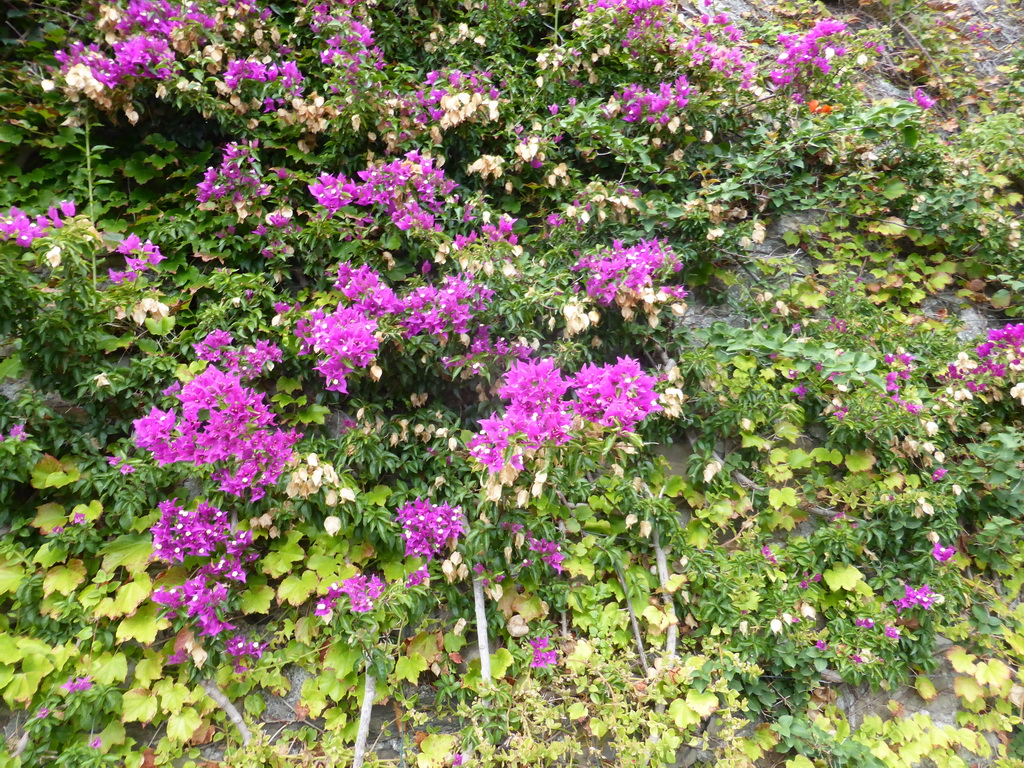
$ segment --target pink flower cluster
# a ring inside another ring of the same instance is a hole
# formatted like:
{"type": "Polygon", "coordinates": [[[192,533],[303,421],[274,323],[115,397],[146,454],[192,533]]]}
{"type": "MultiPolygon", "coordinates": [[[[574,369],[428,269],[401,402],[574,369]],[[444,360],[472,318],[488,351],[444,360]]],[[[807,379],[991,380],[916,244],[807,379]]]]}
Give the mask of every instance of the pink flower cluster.
{"type": "Polygon", "coordinates": [[[666,43],[669,36],[665,25],[669,17],[667,0],[596,0],[585,7],[588,14],[607,14],[612,24],[618,27],[626,27],[622,40],[621,45],[634,56],[640,56],[639,44],[654,45],[666,43]]]}
{"type": "Polygon", "coordinates": [[[922,110],[930,110],[938,101],[930,97],[922,89],[918,88],[913,92],[911,100],[922,110]]]}
{"type": "Polygon", "coordinates": [[[569,442],[572,417],[570,403],[562,399],[570,385],[552,359],[514,363],[497,393],[509,401],[504,414],[481,420],[480,431],[468,444],[469,452],[493,473],[501,472],[507,465],[522,471],[525,452],[538,450],[548,445],[559,445],[569,442]]]}
{"type": "MultiPolygon", "coordinates": [[[[324,42],[320,57],[322,63],[332,66],[344,82],[352,86],[358,85],[360,72],[365,68],[380,70],[384,67],[382,51],[375,44],[374,34],[366,19],[358,18],[354,12],[357,2],[346,0],[342,2],[324,3],[313,0],[308,4],[312,15],[310,26],[324,42]]],[[[331,90],[336,92],[337,86],[332,85],[331,90]]]]}
{"type": "Polygon", "coordinates": [[[918,404],[904,400],[900,397],[901,387],[900,382],[911,380],[911,374],[915,367],[913,363],[915,357],[906,353],[896,354],[886,354],[883,359],[892,369],[886,375],[885,380],[887,392],[891,393],[889,398],[895,406],[903,407],[909,414],[917,414],[922,407],[918,404]]]}
{"type": "Polygon", "coordinates": [[[23,443],[28,437],[25,425],[23,424],[17,424],[12,427],[6,438],[0,432],[0,441],[9,439],[10,440],[16,440],[23,443]]]}
{"type": "MultiPolygon", "coordinates": [[[[233,532],[227,513],[202,501],[195,510],[186,510],[174,499],[160,503],[161,518],[153,528],[154,558],[174,564],[181,564],[189,557],[200,557],[209,559],[182,586],[160,587],[154,592],[153,601],[166,607],[170,618],[176,618],[181,614],[197,623],[203,636],[214,636],[236,627],[221,618],[233,586],[244,584],[248,578],[244,564],[257,558],[257,553],[251,551],[251,532],[233,532]]],[[[259,657],[263,648],[239,638],[228,641],[230,655],[259,657]]],[[[179,662],[186,660],[183,652],[175,660],[179,662]]]]}
{"type": "Polygon", "coordinates": [[[237,90],[241,81],[248,80],[264,83],[277,82],[288,97],[296,97],[302,95],[302,84],[304,77],[295,62],[289,61],[279,65],[275,63],[268,64],[252,59],[235,59],[229,63],[223,75],[224,82],[233,90],[237,90]]]}
{"type": "MultiPolygon", "coordinates": [[[[654,288],[654,277],[681,270],[682,264],[669,244],[659,239],[643,240],[628,249],[621,241],[615,240],[612,247],[595,255],[583,257],[573,268],[574,272],[587,270],[590,274],[586,284],[587,293],[601,304],[612,304],[620,292],[627,290],[637,295],[654,288]]],[[[687,294],[682,288],[666,289],[677,298],[684,298],[687,294]]]]}
{"type": "Polygon", "coordinates": [[[443,171],[434,165],[434,159],[414,151],[406,154],[404,158],[371,166],[357,174],[362,183],[355,182],[342,175],[323,174],[308,188],[316,200],[332,215],[346,205],[379,206],[398,229],[405,231],[414,227],[440,231],[440,225],[435,223],[435,216],[444,208],[444,197],[453,191],[456,185],[445,177],[443,171]]]}
{"type": "Polygon", "coordinates": [[[149,239],[143,243],[137,235],[133,234],[123,240],[116,249],[117,253],[125,256],[126,265],[128,269],[124,271],[109,270],[109,278],[115,284],[134,281],[145,271],[157,265],[165,258],[157,247],[149,239]]]}
{"type": "Polygon", "coordinates": [[[897,613],[915,606],[928,610],[934,605],[937,596],[926,583],[916,590],[909,585],[905,585],[905,597],[893,600],[893,603],[896,607],[897,613]]]}
{"type": "Polygon", "coordinates": [[[377,327],[376,321],[368,318],[362,310],[354,307],[342,307],[330,314],[317,309],[297,322],[296,334],[300,340],[300,355],[316,354],[319,359],[314,368],[327,380],[326,388],[344,394],[348,392],[346,376],[355,369],[369,365],[379,348],[379,341],[375,334],[377,327]]]}
{"type": "Polygon", "coordinates": [[[213,557],[221,548],[230,556],[239,557],[245,554],[252,542],[252,535],[250,531],[232,532],[228,513],[205,502],[200,502],[195,510],[186,510],[174,499],[160,503],[161,518],[152,528],[155,558],[172,563],[183,563],[186,557],[213,557]]]}
{"type": "Polygon", "coordinates": [[[228,373],[243,378],[251,378],[273,369],[273,364],[282,361],[282,354],[280,348],[272,342],[259,339],[255,344],[242,347],[231,346],[235,338],[229,332],[217,329],[193,346],[198,359],[207,361],[228,373]]]}
{"type": "Polygon", "coordinates": [[[533,651],[533,659],[531,663],[531,668],[544,668],[549,666],[555,662],[557,655],[555,650],[547,650],[550,642],[550,637],[542,637],[529,641],[533,651]]]}
{"type": "Polygon", "coordinates": [[[84,676],[77,678],[73,678],[69,677],[68,681],[61,685],[62,690],[68,693],[83,691],[91,689],[93,684],[92,680],[90,676],[84,676]]]}
{"type": "Polygon", "coordinates": [[[55,58],[61,65],[61,73],[67,78],[72,71],[86,69],[94,80],[106,89],[116,89],[128,78],[164,80],[172,75],[175,62],[175,55],[166,38],[145,34],[120,39],[115,39],[111,45],[113,57],[105,55],[95,43],[87,46],[80,42],[74,42],[67,51],[57,51],[55,58]]]}
{"type": "Polygon", "coordinates": [[[14,240],[17,245],[28,248],[37,239],[48,236],[52,231],[62,229],[66,222],[60,216],[71,217],[76,213],[75,204],[69,200],[59,203],[59,208],[51,206],[45,215],[38,215],[33,219],[16,207],[12,207],[6,215],[0,215],[0,241],[14,240]]]}
{"type": "Polygon", "coordinates": [[[491,72],[477,71],[463,72],[455,68],[454,70],[436,70],[428,72],[423,83],[416,91],[398,98],[398,107],[402,114],[413,120],[416,124],[425,125],[439,121],[447,113],[440,105],[446,96],[459,93],[478,94],[489,100],[498,100],[502,92],[492,84],[491,72]]]}
{"type": "Polygon", "coordinates": [[[1012,372],[1024,369],[1024,323],[1007,325],[1000,329],[989,330],[986,342],[975,347],[976,361],[967,359],[965,355],[955,363],[949,366],[946,375],[948,379],[963,381],[966,388],[972,392],[984,392],[1008,377],[1012,372]]]}
{"type": "Polygon", "coordinates": [[[562,572],[562,564],[565,559],[565,555],[560,551],[560,545],[556,542],[536,537],[531,534],[527,534],[526,541],[530,551],[537,553],[545,564],[549,566],[558,573],[562,572]]]}
{"type": "Polygon", "coordinates": [[[397,521],[403,528],[402,536],[406,543],[405,557],[423,557],[429,561],[447,545],[454,545],[458,538],[466,533],[461,507],[453,507],[448,504],[434,504],[424,499],[417,499],[397,509],[397,521]]]}
{"type": "Polygon", "coordinates": [[[616,363],[599,366],[592,364],[585,365],[573,379],[572,389],[576,396],[575,410],[583,418],[606,427],[617,427],[624,431],[633,431],[636,425],[650,414],[664,409],[657,404],[658,396],[654,389],[655,377],[645,374],[636,360],[623,356],[616,363]]]}
{"type": "Polygon", "coordinates": [[[624,121],[631,123],[641,121],[651,124],[657,123],[661,125],[667,125],[673,116],[684,109],[688,105],[691,88],[685,75],[680,75],[674,82],[661,82],[657,91],[646,89],[636,84],[629,85],[615,95],[616,100],[622,104],[621,116],[624,121]]]}
{"type": "Polygon", "coordinates": [[[954,546],[946,547],[942,546],[941,542],[936,541],[933,548],[932,554],[935,560],[940,563],[944,563],[947,562],[955,556],[957,550],[954,546]]]}
{"type": "Polygon", "coordinates": [[[270,186],[262,181],[255,151],[258,147],[258,139],[247,142],[232,142],[225,147],[223,159],[219,167],[211,167],[206,170],[202,181],[197,185],[197,200],[201,205],[227,198],[234,204],[239,205],[269,196],[271,190],[270,186]]]}
{"type": "Polygon", "coordinates": [[[654,389],[655,379],[643,373],[637,361],[624,356],[615,363],[602,366],[587,365],[573,379],[566,379],[551,358],[537,361],[521,361],[514,364],[498,389],[498,394],[509,401],[504,414],[481,420],[480,431],[468,444],[469,452],[494,474],[508,466],[522,471],[525,452],[568,443],[572,437],[570,431],[575,417],[581,417],[601,425],[630,431],[649,414],[661,410],[654,389]],[[578,396],[576,400],[562,399],[570,389],[578,396]]]}
{"type": "Polygon", "coordinates": [[[785,49],[776,59],[777,67],[768,74],[774,85],[781,87],[795,84],[798,87],[813,76],[813,72],[816,68],[821,74],[828,74],[832,67],[832,59],[844,56],[847,52],[847,48],[839,43],[847,29],[847,24],[833,19],[827,19],[817,22],[811,30],[803,35],[778,35],[778,41],[785,49]]]}
{"type": "Polygon", "coordinates": [[[299,436],[296,432],[277,429],[275,416],[268,407],[264,395],[244,386],[239,376],[211,366],[183,386],[178,395],[181,411],[152,409],[148,415],[134,422],[136,446],[151,451],[160,465],[184,461],[197,466],[210,465],[218,466],[212,477],[224,492],[237,496],[248,493],[252,501],[263,497],[266,487],[277,482],[299,436]]]}
{"type": "Polygon", "coordinates": [[[720,13],[712,16],[706,13],[698,17],[692,31],[691,37],[683,43],[682,47],[689,55],[691,65],[706,65],[713,71],[718,72],[727,77],[739,76],[741,88],[748,89],[752,86],[755,69],[755,63],[744,58],[743,51],[737,44],[741,41],[742,33],[730,20],[726,14],[720,13]]]}
{"type": "Polygon", "coordinates": [[[385,583],[376,575],[369,577],[361,575],[347,579],[340,584],[334,583],[329,587],[327,595],[319,600],[314,609],[314,614],[328,619],[336,608],[338,601],[343,594],[349,597],[351,611],[358,613],[364,613],[372,610],[374,602],[383,594],[385,583]]]}
{"type": "Polygon", "coordinates": [[[474,314],[484,309],[495,292],[473,281],[467,276],[445,276],[439,285],[426,285],[414,289],[401,301],[401,311],[406,314],[401,321],[409,337],[424,334],[436,335],[445,338],[448,333],[462,334],[468,333],[474,314]]]}
{"type": "Polygon", "coordinates": [[[532,355],[533,351],[529,346],[518,344],[511,344],[503,338],[491,339],[489,326],[480,326],[466,354],[455,357],[442,357],[442,363],[447,370],[462,366],[466,366],[473,374],[480,374],[490,365],[504,363],[506,368],[517,360],[524,360],[532,355]]]}

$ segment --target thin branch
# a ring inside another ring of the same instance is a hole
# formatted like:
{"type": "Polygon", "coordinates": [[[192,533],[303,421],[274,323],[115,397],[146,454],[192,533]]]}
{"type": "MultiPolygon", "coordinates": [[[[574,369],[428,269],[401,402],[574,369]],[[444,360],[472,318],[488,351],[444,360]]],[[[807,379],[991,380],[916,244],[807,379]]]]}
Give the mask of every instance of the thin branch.
{"type": "Polygon", "coordinates": [[[205,679],[201,681],[201,685],[207,694],[225,713],[238,730],[244,747],[251,742],[252,734],[239,711],[212,679],[205,679]]]}
{"type": "Polygon", "coordinates": [[[478,643],[481,665],[481,676],[486,687],[491,684],[490,650],[483,583],[481,577],[473,578],[473,590],[477,629],[478,643]]]}
{"type": "MultiPolygon", "coordinates": [[[[669,658],[674,660],[676,656],[678,636],[677,618],[673,601],[671,595],[665,591],[662,597],[665,606],[675,620],[668,626],[665,651],[669,658]]],[[[660,544],[660,537],[657,527],[653,527],[652,540],[656,560],[658,576],[661,588],[667,591],[668,577],[667,558],[664,550],[660,544]]]]}
{"type": "Polygon", "coordinates": [[[637,619],[629,598],[627,585],[623,571],[619,563],[615,560],[614,565],[623,590],[627,608],[631,623],[635,640],[645,674],[650,669],[644,649],[639,627],[637,619]]]}
{"type": "Polygon", "coordinates": [[[376,693],[376,680],[368,666],[365,676],[364,699],[361,707],[353,760],[353,768],[362,768],[365,759],[366,749],[369,733],[373,703],[376,693]]]}

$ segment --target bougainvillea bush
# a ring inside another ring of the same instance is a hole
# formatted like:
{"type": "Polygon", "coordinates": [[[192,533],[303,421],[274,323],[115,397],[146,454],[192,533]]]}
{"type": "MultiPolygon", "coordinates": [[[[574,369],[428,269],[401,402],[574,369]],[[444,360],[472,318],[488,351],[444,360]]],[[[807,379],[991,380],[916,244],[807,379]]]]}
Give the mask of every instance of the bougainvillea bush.
{"type": "Polygon", "coordinates": [[[3,766],[571,765],[872,766],[1022,764],[1024,524],[1024,345],[1019,130],[1022,78],[1017,59],[995,40],[1020,33],[1012,15],[976,17],[943,4],[753,5],[653,0],[243,2],[148,0],[103,4],[52,0],[9,11],[0,67],[0,681],[3,766]],[[914,690],[866,717],[849,700],[914,690]],[[946,719],[927,713],[945,699],[956,704],[946,719]]]}

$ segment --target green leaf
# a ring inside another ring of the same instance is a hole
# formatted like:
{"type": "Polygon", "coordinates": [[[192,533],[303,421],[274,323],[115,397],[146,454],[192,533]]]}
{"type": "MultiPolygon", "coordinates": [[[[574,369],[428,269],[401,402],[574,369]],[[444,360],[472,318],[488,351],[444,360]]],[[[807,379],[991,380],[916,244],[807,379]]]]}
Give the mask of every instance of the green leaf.
{"type": "Polygon", "coordinates": [[[417,757],[417,768],[438,768],[443,765],[447,765],[452,757],[456,742],[456,736],[452,734],[430,734],[420,744],[421,753],[417,757]]]}
{"type": "Polygon", "coordinates": [[[420,673],[426,671],[429,666],[426,659],[418,653],[414,653],[409,656],[403,656],[398,658],[395,669],[394,675],[396,680],[404,680],[413,684],[417,684],[420,673]]]}
{"type": "MultiPolygon", "coordinates": [[[[168,620],[157,616],[157,604],[150,603],[137,610],[134,614],[120,622],[116,631],[116,641],[123,642],[129,640],[134,640],[146,646],[150,645],[155,641],[158,631],[169,626],[168,620]]],[[[137,679],[139,674],[137,669],[136,674],[137,679]]]]}
{"type": "Polygon", "coordinates": [[[714,693],[708,692],[698,692],[694,690],[689,690],[686,695],[686,703],[701,719],[709,716],[718,709],[719,703],[718,698],[714,693]]]}
{"type": "Polygon", "coordinates": [[[112,608],[114,612],[111,617],[116,616],[124,616],[133,614],[141,603],[152,594],[152,583],[148,573],[142,572],[135,575],[133,581],[122,584],[118,589],[112,608]]]}
{"type": "Polygon", "coordinates": [[[904,182],[898,179],[891,179],[885,186],[882,191],[883,196],[889,200],[893,200],[897,198],[901,197],[907,193],[907,188],[904,182]]]}
{"type": "Polygon", "coordinates": [[[86,576],[86,569],[82,560],[73,559],[65,566],[58,566],[48,571],[43,581],[43,595],[48,596],[55,591],[66,596],[70,595],[84,580],[86,576]]]}
{"type": "Polygon", "coordinates": [[[392,490],[387,486],[381,485],[377,485],[370,491],[362,494],[362,499],[368,504],[384,507],[388,497],[392,494],[392,490]]]}
{"type": "Polygon", "coordinates": [[[301,576],[293,574],[284,579],[277,591],[278,604],[285,602],[293,606],[297,607],[303,604],[317,587],[319,580],[315,572],[311,571],[304,571],[301,576]]]}
{"type": "Polygon", "coordinates": [[[167,334],[174,328],[176,320],[174,316],[168,315],[158,320],[155,318],[149,317],[145,319],[145,323],[146,327],[153,336],[162,336],[167,334]]]}
{"type": "Polygon", "coordinates": [[[491,665],[492,677],[496,679],[504,677],[506,672],[513,662],[514,658],[510,652],[506,649],[502,648],[495,653],[491,654],[491,665]]]}
{"type": "Polygon", "coordinates": [[[189,707],[184,709],[179,713],[168,718],[166,729],[167,737],[173,741],[183,743],[189,741],[199,729],[203,719],[195,708],[189,707]]]}
{"type": "Polygon", "coordinates": [[[872,450],[865,450],[863,451],[856,451],[846,455],[845,464],[850,471],[855,473],[870,470],[876,460],[872,450]]]}
{"type": "Polygon", "coordinates": [[[789,487],[784,488],[771,488],[769,491],[769,503],[775,509],[780,509],[785,506],[792,507],[796,507],[798,502],[795,488],[789,487]]]}
{"type": "Polygon", "coordinates": [[[31,484],[33,488],[39,489],[63,487],[78,480],[80,476],[79,470],[68,460],[59,460],[52,456],[47,455],[34,466],[31,475],[31,484]]]}
{"type": "Polygon", "coordinates": [[[15,592],[23,580],[25,575],[24,569],[20,566],[5,563],[0,565],[0,595],[15,592]]]}
{"type": "Polygon", "coordinates": [[[109,684],[123,682],[127,676],[127,660],[124,654],[120,653],[113,654],[109,652],[105,652],[93,660],[89,668],[90,674],[96,683],[109,684]]]}
{"type": "Polygon", "coordinates": [[[915,687],[919,696],[926,701],[931,701],[937,697],[937,689],[927,676],[919,675],[915,680],[915,687]]]}
{"type": "Polygon", "coordinates": [[[683,730],[699,723],[701,718],[693,708],[681,699],[675,699],[669,707],[669,714],[678,729],[683,730]]]}
{"type": "Polygon", "coordinates": [[[858,584],[864,577],[857,568],[848,564],[838,564],[822,573],[824,580],[832,591],[844,590],[849,591],[855,590],[858,584]]]}
{"type": "Polygon", "coordinates": [[[123,566],[130,573],[142,570],[149,564],[153,549],[150,536],[130,535],[123,535],[101,548],[99,554],[103,556],[102,567],[103,571],[112,572],[117,566],[123,566]]]}
{"type": "Polygon", "coordinates": [[[587,716],[588,710],[586,705],[581,702],[576,702],[569,706],[568,715],[571,720],[580,720],[587,716]]]}
{"type": "Polygon", "coordinates": [[[269,612],[271,601],[274,596],[274,589],[266,584],[261,586],[253,586],[241,595],[240,603],[242,611],[247,615],[256,613],[265,614],[269,612]]]}
{"type": "Polygon", "coordinates": [[[20,355],[16,353],[0,361],[0,380],[8,378],[16,378],[21,374],[22,368],[20,355]]]}

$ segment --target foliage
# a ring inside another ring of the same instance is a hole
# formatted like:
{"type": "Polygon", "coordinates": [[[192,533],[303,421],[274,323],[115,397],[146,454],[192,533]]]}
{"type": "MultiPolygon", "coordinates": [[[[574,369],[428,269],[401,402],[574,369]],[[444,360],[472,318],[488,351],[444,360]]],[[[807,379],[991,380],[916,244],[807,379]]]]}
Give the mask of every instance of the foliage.
{"type": "Polygon", "coordinates": [[[666,1],[235,3],[143,1],[103,5],[56,2],[15,10],[2,34],[0,253],[0,685],[11,737],[1,765],[201,765],[215,746],[228,765],[303,765],[351,759],[366,675],[376,678],[376,703],[393,703],[404,764],[539,766],[608,759],[621,766],[670,764],[684,748],[719,766],[748,765],[772,753],[791,766],[965,764],[958,749],[1019,762],[1024,653],[1021,595],[1024,367],[1020,217],[1020,62],[976,71],[977,28],[936,5],[863,1],[857,15],[830,19],[817,4],[789,3],[743,17],[666,1]],[[954,669],[959,722],[943,727],[919,714],[853,721],[836,702],[841,684],[886,691],[910,684],[929,702],[940,663],[954,669]],[[291,694],[295,728],[278,730],[266,702],[291,694]],[[883,73],[904,90],[900,99],[871,97],[883,73]],[[984,314],[991,326],[972,335],[960,319],[984,314]]]}

